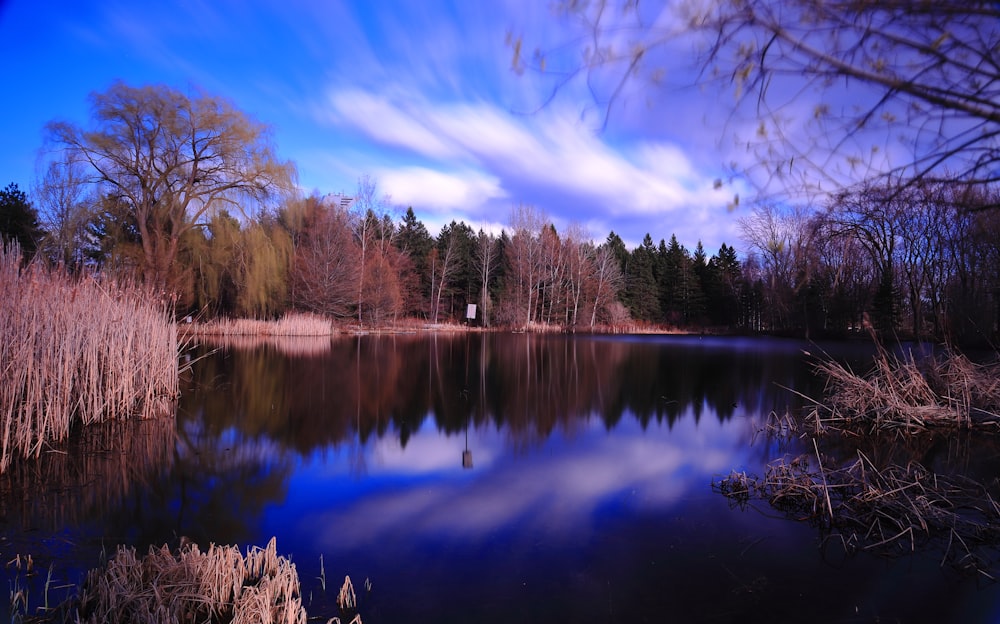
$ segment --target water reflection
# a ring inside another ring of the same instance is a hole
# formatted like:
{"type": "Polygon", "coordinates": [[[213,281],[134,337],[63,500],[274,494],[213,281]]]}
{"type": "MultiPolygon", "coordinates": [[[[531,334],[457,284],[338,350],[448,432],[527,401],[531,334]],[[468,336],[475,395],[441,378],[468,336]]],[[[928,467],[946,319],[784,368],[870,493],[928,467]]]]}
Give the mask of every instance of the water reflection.
{"type": "MultiPolygon", "coordinates": [[[[935,616],[942,620],[989,618],[995,597],[964,585],[940,583],[938,560],[923,557],[892,569],[873,559],[824,560],[815,529],[765,515],[734,511],[710,489],[712,479],[735,468],[758,472],[774,457],[798,452],[799,438],[750,440],[767,413],[799,409],[803,395],[820,395],[823,382],[814,378],[797,342],[686,337],[588,337],[462,334],[340,337],[324,341],[324,348],[292,349],[270,344],[247,349],[196,347],[165,451],[150,454],[152,469],[139,486],[96,502],[87,513],[53,515],[38,539],[67,535],[75,543],[127,543],[143,548],[187,536],[197,542],[262,544],[275,535],[280,549],[295,559],[314,617],[337,614],[317,580],[321,554],[326,572],[372,579],[375,591],[361,606],[365,622],[520,621],[732,621],[743,618],[788,621],[935,616]],[[920,586],[920,602],[897,588],[920,586]]],[[[897,461],[903,451],[938,462],[963,461],[961,441],[909,450],[866,449],[897,461]]],[[[845,458],[858,451],[854,442],[831,441],[830,450],[845,458]]],[[[868,348],[845,347],[837,357],[863,359],[868,348]]],[[[996,470],[995,461],[968,460],[973,471],[996,470]]],[[[97,549],[77,556],[94,565],[97,549]]],[[[7,536],[23,528],[7,521],[7,536]]]]}
{"type": "Polygon", "coordinates": [[[20,527],[23,532],[57,531],[68,525],[84,523],[101,518],[106,510],[122,506],[133,493],[148,488],[170,471],[174,462],[174,420],[168,416],[148,420],[125,422],[113,421],[97,424],[84,429],[66,443],[48,448],[38,461],[16,461],[0,478],[0,508],[4,524],[9,527],[20,527]]]}
{"type": "Polygon", "coordinates": [[[241,350],[272,349],[286,356],[306,356],[323,354],[330,350],[330,336],[274,336],[252,335],[237,335],[223,334],[221,335],[197,335],[190,338],[191,344],[196,344],[212,348],[241,350]]]}
{"type": "Polygon", "coordinates": [[[673,339],[669,350],[653,339],[632,343],[618,339],[477,334],[459,335],[360,337],[334,339],[326,352],[293,358],[271,349],[232,350],[200,362],[182,402],[182,414],[195,405],[207,416],[206,426],[218,432],[232,425],[251,438],[263,436],[301,454],[358,436],[362,442],[391,433],[404,446],[429,417],[439,431],[457,435],[468,427],[489,424],[508,431],[512,445],[522,446],[546,439],[555,430],[571,431],[582,417],[598,417],[610,431],[627,415],[645,428],[652,423],[671,425],[688,412],[698,421],[706,412],[723,422],[737,415],[785,409],[799,400],[780,386],[819,390],[799,354],[799,344],[776,341],[770,346],[717,339],[673,339]]]}

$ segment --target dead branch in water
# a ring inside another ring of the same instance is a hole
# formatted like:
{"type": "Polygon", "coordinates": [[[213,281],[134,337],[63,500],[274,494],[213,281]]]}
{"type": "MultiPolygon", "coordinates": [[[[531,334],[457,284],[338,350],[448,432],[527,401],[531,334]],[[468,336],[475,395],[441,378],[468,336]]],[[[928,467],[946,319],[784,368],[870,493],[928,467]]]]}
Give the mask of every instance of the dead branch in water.
{"type": "Polygon", "coordinates": [[[840,536],[845,547],[894,554],[914,553],[918,545],[934,540],[946,542],[944,560],[960,571],[973,572],[994,580],[989,571],[989,564],[979,551],[1000,544],[1000,507],[989,488],[969,479],[932,473],[916,462],[879,469],[859,450],[856,461],[840,469],[823,468],[816,448],[816,455],[808,454],[789,460],[783,458],[769,464],[763,478],[736,471],[712,485],[713,489],[743,508],[753,500],[764,500],[790,517],[811,522],[840,536]]]}

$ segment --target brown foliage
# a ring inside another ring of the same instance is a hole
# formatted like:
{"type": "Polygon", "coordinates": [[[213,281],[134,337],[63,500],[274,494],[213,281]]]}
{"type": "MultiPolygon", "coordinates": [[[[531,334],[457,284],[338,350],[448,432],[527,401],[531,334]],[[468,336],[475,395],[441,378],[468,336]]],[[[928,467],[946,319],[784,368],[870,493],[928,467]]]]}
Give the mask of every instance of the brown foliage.
{"type": "Polygon", "coordinates": [[[292,274],[293,286],[293,304],[308,311],[339,318],[351,317],[357,301],[358,286],[360,278],[358,249],[354,243],[348,214],[337,207],[326,207],[318,205],[311,216],[311,225],[296,248],[292,274]]]}

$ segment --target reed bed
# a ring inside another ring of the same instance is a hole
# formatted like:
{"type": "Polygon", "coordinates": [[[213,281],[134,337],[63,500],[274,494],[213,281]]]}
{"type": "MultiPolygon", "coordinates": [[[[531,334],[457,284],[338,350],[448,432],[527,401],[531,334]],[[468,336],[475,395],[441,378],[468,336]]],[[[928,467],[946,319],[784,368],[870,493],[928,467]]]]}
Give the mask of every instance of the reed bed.
{"type": "Polygon", "coordinates": [[[331,320],[314,314],[296,313],[289,313],[278,319],[270,321],[250,319],[219,319],[203,323],[182,323],[181,332],[187,336],[265,336],[288,337],[313,336],[329,336],[335,333],[331,320]]]}
{"type": "Polygon", "coordinates": [[[1000,543],[1000,508],[992,492],[982,484],[960,476],[949,476],[932,473],[918,463],[877,468],[865,454],[859,451],[856,460],[842,468],[824,468],[818,449],[816,454],[801,455],[790,460],[782,458],[769,464],[763,478],[735,471],[711,486],[741,508],[756,500],[763,500],[793,518],[810,521],[835,535],[848,550],[861,549],[893,555],[914,552],[917,547],[938,539],[944,546],[942,565],[949,564],[960,571],[975,573],[995,581],[989,570],[992,564],[981,552],[1000,543]]]}
{"type": "Polygon", "coordinates": [[[15,245],[0,248],[0,453],[0,473],[6,470],[15,456],[38,457],[46,446],[66,439],[76,424],[90,425],[111,419],[150,418],[164,410],[178,396],[177,340],[175,325],[170,322],[167,307],[136,283],[97,279],[92,276],[74,278],[60,270],[51,270],[34,263],[22,267],[20,253],[15,245]]]}
{"type": "Polygon", "coordinates": [[[294,564],[276,553],[276,541],[273,537],[265,548],[253,547],[244,556],[236,546],[211,546],[204,553],[194,544],[184,545],[175,553],[165,547],[153,548],[141,559],[132,548],[119,548],[116,555],[105,567],[93,570],[88,574],[78,597],[76,616],[80,623],[139,624],[164,624],[182,622],[305,624],[307,616],[302,604],[299,578],[294,564]]]}
{"type": "Polygon", "coordinates": [[[830,358],[819,359],[814,367],[827,379],[825,396],[807,416],[819,434],[828,430],[858,434],[895,433],[906,436],[937,429],[964,429],[1000,432],[1000,364],[985,365],[973,363],[966,356],[951,352],[935,357],[916,358],[913,354],[893,355],[879,345],[873,368],[867,374],[859,374],[830,358]]]}

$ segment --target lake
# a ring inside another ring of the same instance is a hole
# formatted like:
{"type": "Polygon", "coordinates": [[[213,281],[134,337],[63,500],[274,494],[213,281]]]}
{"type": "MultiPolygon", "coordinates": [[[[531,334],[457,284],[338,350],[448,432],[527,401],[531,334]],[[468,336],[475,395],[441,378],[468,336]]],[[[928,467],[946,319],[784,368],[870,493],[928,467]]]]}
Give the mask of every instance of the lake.
{"type": "MultiPolygon", "coordinates": [[[[278,551],[296,562],[308,612],[322,621],[338,613],[334,601],[345,574],[353,579],[364,624],[431,622],[992,622],[1000,620],[1000,587],[978,574],[963,574],[942,562],[942,544],[891,559],[866,552],[846,553],[839,542],[809,522],[790,519],[764,502],[738,506],[712,488],[733,469],[761,475],[767,462],[813,450],[811,440],[760,434],[761,424],[771,412],[801,414],[808,396],[821,397],[824,381],[813,376],[806,349],[818,353],[817,345],[783,339],[680,336],[582,336],[478,333],[347,337],[191,349],[176,419],[113,425],[78,436],[70,446],[4,474],[1,552],[5,562],[31,552],[41,573],[25,581],[39,601],[50,565],[53,596],[122,543],[145,548],[181,540],[262,546],[276,535],[278,551]]],[[[996,445],[958,439],[919,455],[938,469],[989,481],[1000,472],[996,445]]],[[[865,344],[823,345],[829,354],[862,368],[872,352],[865,344]]],[[[871,452],[908,453],[908,449],[884,448],[871,452]]],[[[8,584],[19,575],[7,565],[8,584]]]]}

